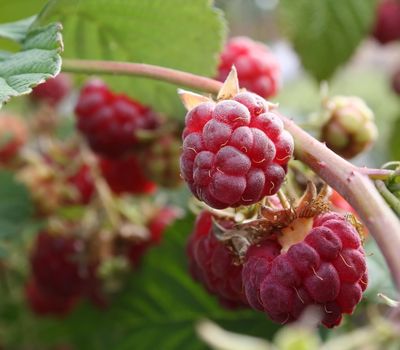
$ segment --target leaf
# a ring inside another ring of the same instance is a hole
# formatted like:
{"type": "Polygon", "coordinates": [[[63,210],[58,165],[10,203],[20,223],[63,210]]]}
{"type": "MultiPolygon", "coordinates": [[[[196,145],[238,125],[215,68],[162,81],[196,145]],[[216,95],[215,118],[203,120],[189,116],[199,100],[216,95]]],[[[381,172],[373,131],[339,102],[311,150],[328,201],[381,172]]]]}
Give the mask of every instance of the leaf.
{"type": "Polygon", "coordinates": [[[21,184],[15,181],[12,173],[5,171],[0,171],[0,239],[7,238],[11,238],[20,233],[21,230],[31,217],[33,212],[33,206],[27,189],[21,184]]]}
{"type": "MultiPolygon", "coordinates": [[[[132,0],[128,1],[120,0],[52,0],[40,16],[40,22],[60,21],[64,28],[65,58],[98,59],[105,60],[126,61],[153,64],[182,70],[210,77],[215,74],[218,56],[225,33],[225,26],[220,12],[211,6],[209,0],[132,0]]],[[[181,118],[184,112],[173,85],[142,78],[104,76],[105,80],[115,89],[123,92],[175,118],[181,118]]]]}
{"type": "Polygon", "coordinates": [[[346,62],[351,56],[361,41],[369,32],[375,16],[376,0],[281,0],[279,15],[283,29],[299,55],[304,66],[318,81],[329,79],[338,67],[346,62]]]}
{"type": "Polygon", "coordinates": [[[36,18],[36,16],[33,16],[16,22],[0,24],[0,37],[1,37],[12,40],[18,42],[22,42],[25,37],[28,30],[36,18]]]}
{"type": "MultiPolygon", "coordinates": [[[[23,39],[19,39],[22,44],[22,51],[15,53],[2,53],[0,56],[0,107],[13,96],[17,96],[31,92],[31,88],[58,74],[61,67],[61,62],[60,51],[62,50],[61,25],[56,23],[42,27],[30,28],[23,39]]],[[[21,32],[16,34],[15,28],[8,24],[8,37],[21,38],[21,32]]],[[[5,35],[5,27],[3,27],[3,35],[5,35]]]]}

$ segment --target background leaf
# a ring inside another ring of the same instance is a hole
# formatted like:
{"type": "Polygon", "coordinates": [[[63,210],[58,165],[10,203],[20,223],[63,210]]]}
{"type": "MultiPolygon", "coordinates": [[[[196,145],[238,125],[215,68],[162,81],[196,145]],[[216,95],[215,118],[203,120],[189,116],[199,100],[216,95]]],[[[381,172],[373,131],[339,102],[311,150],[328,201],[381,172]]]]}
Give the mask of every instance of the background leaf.
{"type": "Polygon", "coordinates": [[[33,206],[27,189],[20,183],[16,182],[12,173],[5,171],[0,171],[0,239],[7,237],[10,238],[18,234],[24,226],[31,218],[33,211],[33,206]]]}
{"type": "Polygon", "coordinates": [[[61,26],[56,23],[41,27],[32,28],[27,31],[25,37],[21,39],[22,34],[20,31],[16,36],[15,27],[8,23],[8,24],[0,26],[4,36],[8,27],[9,30],[9,37],[19,38],[22,43],[22,48],[20,52],[14,53],[9,53],[3,52],[0,56],[0,107],[13,96],[17,96],[31,92],[31,88],[58,74],[61,66],[61,61],[60,52],[62,47],[61,26]]]}
{"type": "Polygon", "coordinates": [[[280,0],[280,21],[284,31],[299,55],[304,67],[308,71],[319,81],[329,79],[337,68],[348,60],[363,38],[370,32],[375,16],[375,11],[377,0],[293,0],[280,0]]]}
{"type": "MultiPolygon", "coordinates": [[[[52,0],[41,15],[41,22],[60,21],[63,25],[65,49],[64,58],[116,60],[153,64],[187,71],[207,76],[215,75],[218,56],[225,33],[225,26],[220,12],[211,6],[209,0],[146,0],[88,0],[84,1],[74,0],[52,0]]],[[[112,87],[134,97],[175,118],[181,118],[183,110],[176,94],[176,86],[141,78],[105,77],[112,87]]]]}

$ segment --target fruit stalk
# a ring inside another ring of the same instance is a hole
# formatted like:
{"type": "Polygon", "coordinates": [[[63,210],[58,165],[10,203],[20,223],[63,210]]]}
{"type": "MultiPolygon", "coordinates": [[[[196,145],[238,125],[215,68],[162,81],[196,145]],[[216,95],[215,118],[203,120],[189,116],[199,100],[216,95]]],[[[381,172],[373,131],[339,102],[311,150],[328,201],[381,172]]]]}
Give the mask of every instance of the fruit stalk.
{"type": "MultiPolygon", "coordinates": [[[[356,167],[331,151],[322,143],[318,141],[299,127],[292,120],[280,115],[287,129],[295,139],[295,154],[297,158],[307,164],[323,179],[349,202],[359,215],[375,239],[387,262],[398,290],[400,290],[400,240],[400,222],[382,198],[365,170],[356,167]]],[[[62,70],[77,73],[128,75],[147,77],[189,87],[211,93],[218,93],[223,83],[211,79],[172,69],[145,64],[103,61],[77,60],[64,60],[62,70]]]]}

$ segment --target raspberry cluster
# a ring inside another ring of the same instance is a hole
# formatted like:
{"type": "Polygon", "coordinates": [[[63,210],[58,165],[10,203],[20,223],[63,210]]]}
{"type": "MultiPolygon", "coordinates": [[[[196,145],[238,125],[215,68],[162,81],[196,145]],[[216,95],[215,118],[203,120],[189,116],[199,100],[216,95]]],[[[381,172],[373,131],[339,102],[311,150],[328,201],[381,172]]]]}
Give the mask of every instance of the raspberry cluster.
{"type": "MultiPolygon", "coordinates": [[[[193,232],[189,238],[187,246],[187,253],[189,260],[189,268],[193,278],[203,284],[206,289],[212,294],[216,295],[221,303],[229,308],[233,308],[248,305],[243,291],[242,284],[242,266],[235,262],[235,257],[223,244],[216,239],[212,232],[212,216],[209,212],[203,211],[197,218],[193,232]]],[[[227,228],[232,226],[232,222],[227,221],[223,221],[219,223],[227,228]]]]}
{"type": "Polygon", "coordinates": [[[77,118],[77,126],[86,138],[93,151],[101,155],[113,158],[120,157],[133,151],[134,147],[139,143],[136,133],[140,130],[153,130],[158,126],[159,122],[158,117],[151,109],[124,95],[118,95],[111,92],[105,84],[98,80],[91,80],[82,89],[75,110],[77,118]]]}
{"type": "Polygon", "coordinates": [[[280,69],[278,61],[266,45],[254,41],[247,37],[236,37],[230,39],[221,54],[218,70],[218,80],[224,81],[228,75],[233,65],[236,67],[241,86],[265,98],[271,97],[275,95],[279,88],[280,69]]]}
{"type": "Polygon", "coordinates": [[[33,311],[39,314],[50,314],[63,315],[69,312],[73,307],[83,292],[88,273],[87,267],[82,260],[83,246],[81,241],[72,236],[56,235],[44,231],[38,234],[31,257],[32,278],[27,284],[26,294],[33,311]]]}
{"type": "Polygon", "coordinates": [[[183,133],[183,151],[181,157],[181,172],[184,179],[195,196],[210,206],[219,209],[256,203],[265,196],[273,195],[278,191],[284,179],[287,169],[287,164],[292,156],[294,145],[292,136],[284,129],[282,121],[260,96],[249,92],[242,92],[230,99],[215,103],[211,101],[201,103],[188,112],[185,120],[186,126],[183,133]]]}
{"type": "MultiPolygon", "coordinates": [[[[269,317],[276,322],[283,323],[296,320],[308,306],[315,305],[319,307],[322,315],[322,323],[327,327],[333,327],[340,323],[343,313],[351,314],[362,297],[362,293],[367,287],[367,276],[365,256],[358,233],[353,226],[337,213],[328,212],[317,216],[312,219],[311,225],[303,240],[288,247],[282,246],[277,239],[267,239],[257,245],[253,246],[248,250],[243,270],[243,282],[247,299],[250,305],[254,308],[266,312],[269,317]]],[[[293,234],[292,231],[285,234],[293,234]]]]}

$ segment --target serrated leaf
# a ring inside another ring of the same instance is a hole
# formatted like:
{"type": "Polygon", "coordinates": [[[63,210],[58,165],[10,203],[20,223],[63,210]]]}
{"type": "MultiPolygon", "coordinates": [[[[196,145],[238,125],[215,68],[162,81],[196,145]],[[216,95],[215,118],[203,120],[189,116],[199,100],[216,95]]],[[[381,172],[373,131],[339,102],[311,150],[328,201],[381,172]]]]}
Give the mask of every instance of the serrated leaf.
{"type": "MultiPolygon", "coordinates": [[[[0,107],[11,97],[29,93],[33,87],[58,74],[61,67],[61,60],[60,53],[62,49],[61,25],[57,23],[53,23],[46,26],[32,28],[27,31],[24,38],[19,40],[21,43],[21,51],[16,53],[4,54],[0,55],[0,107]]],[[[22,33],[17,34],[11,31],[10,37],[18,38],[22,36],[22,33]]]]}
{"type": "MultiPolygon", "coordinates": [[[[220,12],[212,7],[209,0],[132,0],[128,1],[120,0],[52,0],[40,17],[42,22],[53,21],[61,21],[64,28],[65,58],[97,59],[123,61],[153,64],[182,70],[210,77],[215,74],[218,56],[225,33],[225,26],[220,12]]],[[[141,78],[130,78],[103,76],[112,87],[134,97],[175,118],[181,118],[184,113],[176,93],[176,87],[169,84],[141,78]]]]}
{"type": "Polygon", "coordinates": [[[0,239],[7,238],[11,238],[19,233],[23,227],[31,217],[33,212],[33,206],[27,189],[21,184],[15,181],[12,173],[5,171],[0,171],[0,239]]]}
{"type": "Polygon", "coordinates": [[[280,21],[286,34],[291,41],[300,57],[304,67],[319,81],[329,79],[338,67],[346,62],[351,56],[363,38],[370,32],[375,16],[376,0],[280,0],[280,21]]]}

